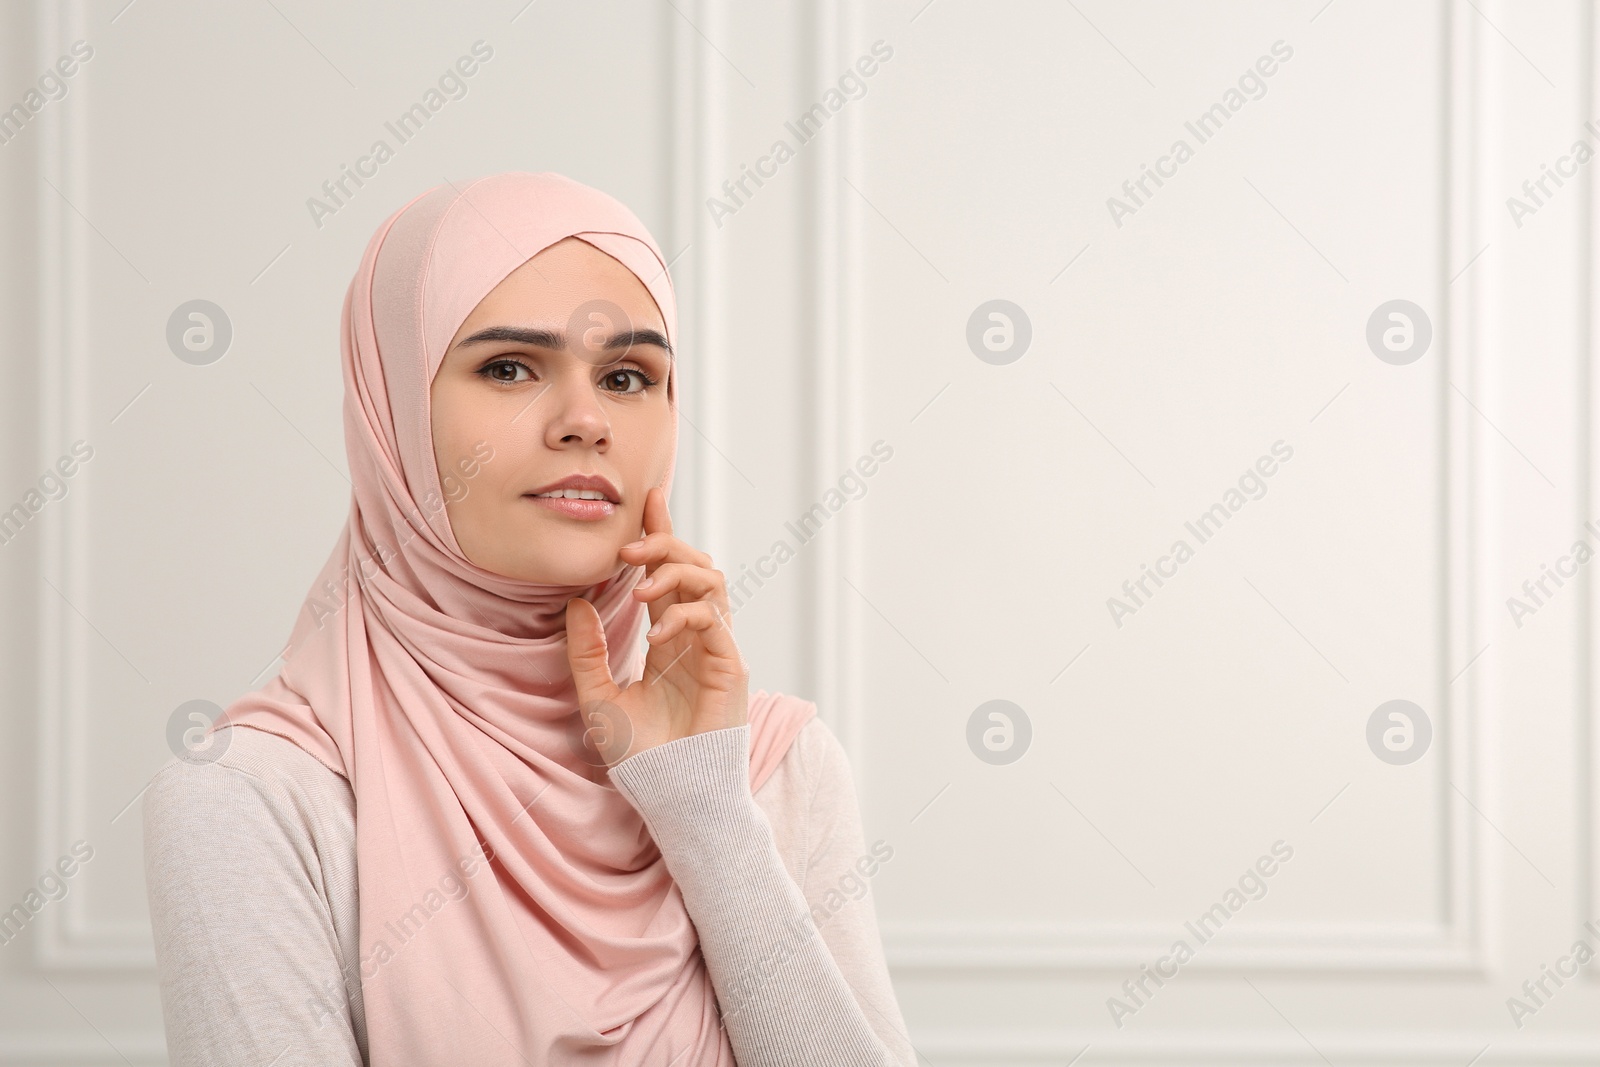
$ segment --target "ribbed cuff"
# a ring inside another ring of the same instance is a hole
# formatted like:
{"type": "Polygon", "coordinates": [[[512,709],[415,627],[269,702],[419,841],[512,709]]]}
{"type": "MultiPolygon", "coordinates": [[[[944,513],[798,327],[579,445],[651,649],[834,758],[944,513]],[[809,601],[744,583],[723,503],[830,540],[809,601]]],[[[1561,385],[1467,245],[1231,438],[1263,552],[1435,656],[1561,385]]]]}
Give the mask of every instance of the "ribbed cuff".
{"type": "Polygon", "coordinates": [[[749,788],[749,724],[699,733],[665,743],[624,759],[609,769],[610,780],[642,815],[664,853],[711,835],[724,839],[760,815],[749,788]]]}

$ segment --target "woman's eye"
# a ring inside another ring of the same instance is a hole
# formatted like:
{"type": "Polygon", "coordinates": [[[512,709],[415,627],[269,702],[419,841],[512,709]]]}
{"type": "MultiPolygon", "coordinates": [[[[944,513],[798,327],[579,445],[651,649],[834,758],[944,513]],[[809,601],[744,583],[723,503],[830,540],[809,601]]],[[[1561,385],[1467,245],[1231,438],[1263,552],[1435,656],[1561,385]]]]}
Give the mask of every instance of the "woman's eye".
{"type": "MultiPolygon", "coordinates": [[[[622,395],[640,393],[658,383],[641,369],[623,367],[604,373],[600,380],[600,388],[622,395]]],[[[536,379],[534,373],[528,365],[516,359],[497,359],[486,364],[475,373],[497,384],[517,384],[536,379]]]]}
{"type": "Polygon", "coordinates": [[[478,373],[491,380],[499,383],[512,384],[531,379],[531,370],[523,363],[513,360],[497,360],[483,366],[478,373]],[[528,372],[528,377],[518,377],[518,371],[528,372]]]}
{"type": "Polygon", "coordinates": [[[606,373],[601,381],[607,390],[625,394],[639,392],[656,383],[641,371],[634,369],[620,369],[606,373]],[[629,387],[637,382],[637,388],[629,387]]]}

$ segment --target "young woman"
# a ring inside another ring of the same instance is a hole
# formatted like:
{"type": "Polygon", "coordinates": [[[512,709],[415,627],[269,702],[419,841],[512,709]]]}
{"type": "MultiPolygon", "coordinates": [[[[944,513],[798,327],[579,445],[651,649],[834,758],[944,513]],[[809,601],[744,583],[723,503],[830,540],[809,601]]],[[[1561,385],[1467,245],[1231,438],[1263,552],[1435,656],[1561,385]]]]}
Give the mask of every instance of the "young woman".
{"type": "Polygon", "coordinates": [[[371,239],[342,312],[345,431],[354,499],[346,527],[301,609],[279,676],[226,709],[196,752],[162,770],[145,797],[146,867],[170,1054],[175,1065],[655,1065],[904,1064],[915,1062],[884,962],[867,881],[893,848],[865,844],[845,753],[807,701],[748,689],[723,579],[708,557],[674,536],[668,509],[682,391],[673,289],[658,246],[634,214],[611,197],[555,174],[510,173],[428,191],[392,215],[371,239]]]}

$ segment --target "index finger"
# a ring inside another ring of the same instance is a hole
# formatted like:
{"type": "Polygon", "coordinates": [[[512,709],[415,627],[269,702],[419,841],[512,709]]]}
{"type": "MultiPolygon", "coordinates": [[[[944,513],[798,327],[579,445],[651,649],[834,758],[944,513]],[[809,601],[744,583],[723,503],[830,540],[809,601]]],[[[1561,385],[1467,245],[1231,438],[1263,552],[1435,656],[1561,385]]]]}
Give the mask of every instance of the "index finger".
{"type": "Polygon", "coordinates": [[[708,568],[712,566],[711,557],[670,534],[662,532],[648,534],[640,540],[623,546],[619,553],[625,562],[646,566],[648,577],[660,563],[675,562],[708,568]]]}
{"type": "Polygon", "coordinates": [[[643,528],[645,536],[659,532],[671,535],[673,528],[665,492],[661,487],[652,487],[648,492],[644,509],[643,528]]]}

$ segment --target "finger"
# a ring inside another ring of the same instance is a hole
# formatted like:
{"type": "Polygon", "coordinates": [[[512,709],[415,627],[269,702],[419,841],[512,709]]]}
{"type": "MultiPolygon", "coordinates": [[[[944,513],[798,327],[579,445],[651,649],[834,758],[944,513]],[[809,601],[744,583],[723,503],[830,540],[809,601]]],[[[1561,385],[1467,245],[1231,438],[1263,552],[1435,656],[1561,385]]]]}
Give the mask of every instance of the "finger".
{"type": "Polygon", "coordinates": [[[623,546],[622,553],[625,562],[635,566],[645,565],[648,561],[640,555],[639,550],[653,534],[663,534],[670,537],[672,531],[670,515],[666,506],[664,491],[659,486],[648,488],[642,515],[642,530],[638,539],[623,546]]]}
{"type": "Polygon", "coordinates": [[[658,646],[686,632],[694,632],[712,655],[736,665],[743,663],[724,614],[714,605],[704,600],[671,605],[647,634],[647,641],[658,646]]]}
{"type": "MultiPolygon", "coordinates": [[[[664,489],[653,486],[647,493],[645,508],[645,534],[641,539],[624,546],[619,554],[625,563],[645,568],[645,576],[640,585],[649,581],[664,564],[676,562],[710,569],[712,558],[673,536],[670,515],[664,489]]],[[[666,608],[679,600],[678,593],[670,589],[654,597],[641,597],[648,605],[648,614],[652,623],[658,622],[666,608]]]]}
{"type": "Polygon", "coordinates": [[[725,575],[714,569],[679,563],[666,563],[659,566],[634,588],[636,599],[652,602],[672,592],[678,593],[681,600],[709,600],[716,604],[725,614],[729,614],[725,575]]]}
{"type": "MultiPolygon", "coordinates": [[[[644,519],[644,534],[646,539],[652,536],[672,538],[672,528],[664,491],[661,487],[652,487],[647,494],[644,519]]],[[[643,561],[647,580],[661,564],[661,559],[643,561]]],[[[657,617],[659,613],[652,608],[651,615],[652,623],[657,617]]]]}
{"type": "Polygon", "coordinates": [[[623,546],[620,552],[624,561],[637,566],[647,566],[647,572],[663,562],[681,562],[703,567],[712,567],[711,557],[666,532],[651,532],[641,539],[623,546]]]}
{"type": "Polygon", "coordinates": [[[644,531],[646,535],[653,533],[660,532],[670,535],[673,529],[665,491],[660,487],[652,487],[647,496],[644,512],[644,531]]]}
{"type": "Polygon", "coordinates": [[[567,644],[568,663],[576,686],[580,707],[602,700],[612,701],[620,690],[610,672],[605,636],[598,612],[592,604],[582,598],[572,598],[566,606],[567,644]]]}

